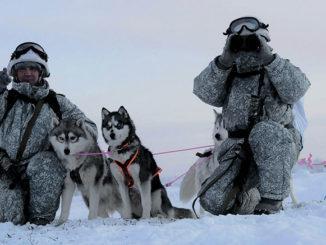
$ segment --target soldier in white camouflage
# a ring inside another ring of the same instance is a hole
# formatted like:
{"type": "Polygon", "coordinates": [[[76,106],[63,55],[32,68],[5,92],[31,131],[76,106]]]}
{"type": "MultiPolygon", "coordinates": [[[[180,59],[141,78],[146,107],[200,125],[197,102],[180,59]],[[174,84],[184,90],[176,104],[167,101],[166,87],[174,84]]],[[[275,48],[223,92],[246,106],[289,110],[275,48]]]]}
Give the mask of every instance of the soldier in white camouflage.
{"type": "Polygon", "coordinates": [[[47,62],[47,55],[42,47],[38,43],[27,42],[19,45],[13,53],[7,68],[0,72],[0,222],[12,222],[16,224],[23,224],[28,222],[44,226],[52,221],[59,206],[59,202],[65,176],[65,169],[49,146],[48,139],[48,134],[52,128],[52,121],[53,117],[64,119],[84,119],[89,125],[93,135],[97,137],[97,129],[95,124],[87,118],[81,110],[64,96],[55,93],[50,87],[46,79],[50,74],[47,62]],[[8,90],[6,86],[12,82],[12,89],[8,90]]]}
{"type": "Polygon", "coordinates": [[[281,58],[278,54],[272,54],[272,48],[267,44],[270,40],[268,26],[253,17],[242,17],[231,22],[230,26],[224,34],[227,35],[226,43],[222,54],[214,59],[195,79],[193,92],[204,102],[216,107],[222,107],[224,125],[229,133],[229,138],[222,144],[219,156],[220,166],[204,184],[199,195],[201,204],[207,211],[217,215],[230,213],[263,214],[270,214],[279,212],[282,208],[282,202],[289,194],[291,170],[298,158],[299,153],[302,148],[302,141],[300,133],[294,126],[293,105],[303,97],[311,84],[299,68],[291,64],[289,60],[281,58]]]}

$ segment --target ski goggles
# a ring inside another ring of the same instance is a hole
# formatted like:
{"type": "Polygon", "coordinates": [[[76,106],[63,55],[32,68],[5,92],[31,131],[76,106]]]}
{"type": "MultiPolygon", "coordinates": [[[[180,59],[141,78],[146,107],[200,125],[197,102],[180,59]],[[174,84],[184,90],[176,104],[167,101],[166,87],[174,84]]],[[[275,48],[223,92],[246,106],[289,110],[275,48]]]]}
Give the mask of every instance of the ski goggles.
{"type": "Polygon", "coordinates": [[[243,17],[232,21],[229,27],[224,34],[225,35],[236,34],[240,34],[244,28],[248,29],[249,31],[254,32],[261,28],[266,29],[267,29],[269,25],[267,23],[267,25],[259,21],[257,18],[253,17],[243,17]]]}
{"type": "Polygon", "coordinates": [[[30,50],[31,50],[36,53],[39,57],[47,62],[48,61],[48,57],[43,48],[39,44],[31,42],[26,42],[21,44],[20,44],[13,53],[11,57],[11,61],[13,59],[17,59],[24,54],[25,54],[30,50]]]}

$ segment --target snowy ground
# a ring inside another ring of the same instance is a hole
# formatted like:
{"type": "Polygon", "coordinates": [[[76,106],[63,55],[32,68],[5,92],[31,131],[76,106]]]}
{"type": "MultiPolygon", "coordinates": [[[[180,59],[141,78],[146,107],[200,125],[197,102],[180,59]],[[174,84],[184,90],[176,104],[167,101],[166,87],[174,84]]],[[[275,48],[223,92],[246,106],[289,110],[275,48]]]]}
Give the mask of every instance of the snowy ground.
{"type": "MultiPolygon", "coordinates": [[[[176,221],[155,219],[137,221],[133,220],[123,220],[117,217],[105,219],[99,219],[92,221],[87,221],[87,211],[79,194],[74,197],[70,219],[64,226],[56,227],[52,224],[42,227],[28,224],[24,226],[15,226],[10,223],[0,224],[0,244],[105,244],[227,244],[326,244],[326,202],[324,198],[326,194],[326,168],[310,170],[306,167],[300,166],[295,166],[293,175],[295,192],[302,206],[298,208],[292,208],[289,198],[285,202],[285,210],[278,214],[269,216],[247,216],[231,215],[215,217],[208,214],[198,220],[180,220],[176,221]]],[[[183,204],[178,201],[179,182],[167,189],[173,203],[177,206],[190,207],[190,204],[183,204]]],[[[162,180],[166,181],[171,179],[167,178],[162,180]]]]}

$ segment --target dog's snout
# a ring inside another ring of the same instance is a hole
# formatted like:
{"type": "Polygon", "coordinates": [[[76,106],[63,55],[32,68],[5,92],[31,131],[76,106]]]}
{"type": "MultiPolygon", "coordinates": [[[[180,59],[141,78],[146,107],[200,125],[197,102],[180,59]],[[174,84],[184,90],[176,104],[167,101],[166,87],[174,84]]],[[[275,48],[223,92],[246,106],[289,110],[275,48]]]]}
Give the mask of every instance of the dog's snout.
{"type": "Polygon", "coordinates": [[[219,133],[217,133],[216,135],[215,133],[215,137],[217,140],[221,140],[221,137],[219,133]]]}
{"type": "Polygon", "coordinates": [[[70,154],[70,150],[67,148],[65,148],[64,151],[65,154],[68,155],[70,154]]]}

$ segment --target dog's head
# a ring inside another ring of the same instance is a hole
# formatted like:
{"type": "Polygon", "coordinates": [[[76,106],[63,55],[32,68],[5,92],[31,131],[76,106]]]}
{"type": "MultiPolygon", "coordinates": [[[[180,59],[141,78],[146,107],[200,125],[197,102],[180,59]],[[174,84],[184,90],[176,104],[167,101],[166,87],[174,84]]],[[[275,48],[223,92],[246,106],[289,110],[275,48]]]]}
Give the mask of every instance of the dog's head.
{"type": "Polygon", "coordinates": [[[103,137],[106,143],[110,146],[114,147],[119,146],[129,138],[135,134],[135,127],[126,109],[122,105],[118,111],[110,112],[106,108],[102,108],[102,131],[103,137]]]}
{"type": "Polygon", "coordinates": [[[49,140],[57,155],[60,159],[64,159],[75,154],[80,152],[87,151],[90,145],[92,145],[94,140],[93,139],[88,132],[85,127],[84,120],[63,120],[59,121],[55,118],[53,118],[52,123],[53,128],[49,135],[49,140]]]}
{"type": "Polygon", "coordinates": [[[221,145],[224,140],[228,138],[228,133],[226,129],[224,128],[223,117],[222,119],[222,114],[214,110],[215,118],[214,128],[213,133],[213,138],[215,145],[216,146],[217,146],[221,145]]]}

